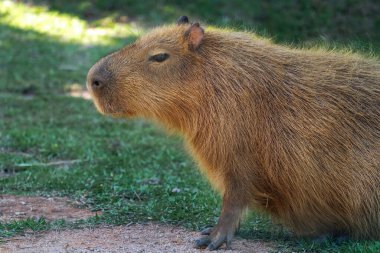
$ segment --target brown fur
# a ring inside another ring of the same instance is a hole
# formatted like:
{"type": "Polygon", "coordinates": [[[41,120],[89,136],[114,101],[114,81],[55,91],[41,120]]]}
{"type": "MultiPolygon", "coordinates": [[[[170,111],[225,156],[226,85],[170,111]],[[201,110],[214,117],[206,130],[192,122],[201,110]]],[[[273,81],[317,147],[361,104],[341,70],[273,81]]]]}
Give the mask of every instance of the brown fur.
{"type": "MultiPolygon", "coordinates": [[[[97,107],[102,113],[125,117],[138,116],[154,119],[183,134],[190,151],[212,184],[223,196],[223,211],[215,231],[226,235],[222,242],[230,240],[235,230],[242,210],[247,207],[263,210],[294,229],[297,234],[313,236],[328,233],[347,233],[354,238],[365,239],[380,239],[380,63],[374,59],[366,59],[358,55],[322,50],[301,50],[273,44],[267,40],[260,39],[249,33],[242,33],[218,30],[197,31],[193,34],[194,25],[186,24],[157,28],[134,43],[100,60],[89,72],[88,85],[97,107]],[[147,60],[150,55],[163,52],[170,56],[166,61],[159,63],[147,60]],[[100,88],[90,87],[95,78],[103,82],[100,88]]],[[[217,233],[211,235],[205,244],[214,243],[217,233]]]]}

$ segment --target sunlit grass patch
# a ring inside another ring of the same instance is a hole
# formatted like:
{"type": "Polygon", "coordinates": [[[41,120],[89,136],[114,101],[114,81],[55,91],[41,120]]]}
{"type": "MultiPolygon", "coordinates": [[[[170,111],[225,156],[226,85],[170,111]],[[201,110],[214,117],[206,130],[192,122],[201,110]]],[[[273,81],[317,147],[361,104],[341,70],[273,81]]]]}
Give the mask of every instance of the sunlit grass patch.
{"type": "Polygon", "coordinates": [[[104,27],[91,27],[83,20],[71,15],[49,10],[45,7],[39,6],[29,6],[21,3],[17,3],[10,1],[0,1],[0,24],[5,24],[14,28],[33,31],[52,37],[60,41],[65,42],[89,44],[107,45],[113,43],[115,38],[119,38],[131,36],[138,36],[143,30],[134,24],[118,24],[114,22],[112,26],[104,27]]]}
{"type": "MultiPolygon", "coordinates": [[[[88,69],[101,57],[125,45],[134,41],[143,30],[132,24],[121,24],[115,23],[104,25],[100,23],[96,25],[91,25],[84,20],[72,15],[50,10],[46,7],[34,5],[28,5],[11,1],[0,1],[0,56],[1,60],[0,75],[0,92],[9,92],[21,94],[31,97],[38,94],[62,94],[67,91],[64,86],[75,84],[83,87],[88,69]]],[[[74,96],[83,94],[70,94],[74,96]]]]}

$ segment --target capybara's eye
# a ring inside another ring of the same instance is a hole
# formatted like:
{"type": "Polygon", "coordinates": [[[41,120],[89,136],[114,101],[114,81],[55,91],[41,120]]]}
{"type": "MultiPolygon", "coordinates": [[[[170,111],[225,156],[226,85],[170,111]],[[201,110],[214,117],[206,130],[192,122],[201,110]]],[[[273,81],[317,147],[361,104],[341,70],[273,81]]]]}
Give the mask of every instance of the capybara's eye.
{"type": "Polygon", "coordinates": [[[169,54],[165,53],[159,53],[161,54],[157,54],[149,57],[149,60],[152,61],[158,62],[162,62],[169,58],[169,54]]]}

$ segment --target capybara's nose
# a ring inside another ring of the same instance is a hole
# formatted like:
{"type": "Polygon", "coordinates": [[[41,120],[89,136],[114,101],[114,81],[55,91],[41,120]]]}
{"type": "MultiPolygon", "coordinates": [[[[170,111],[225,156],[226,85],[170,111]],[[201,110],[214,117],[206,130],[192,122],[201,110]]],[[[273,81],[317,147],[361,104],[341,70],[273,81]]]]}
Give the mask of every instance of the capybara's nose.
{"type": "Polygon", "coordinates": [[[91,80],[91,87],[94,89],[98,89],[103,87],[104,83],[104,82],[97,78],[93,78],[95,79],[91,80]]]}

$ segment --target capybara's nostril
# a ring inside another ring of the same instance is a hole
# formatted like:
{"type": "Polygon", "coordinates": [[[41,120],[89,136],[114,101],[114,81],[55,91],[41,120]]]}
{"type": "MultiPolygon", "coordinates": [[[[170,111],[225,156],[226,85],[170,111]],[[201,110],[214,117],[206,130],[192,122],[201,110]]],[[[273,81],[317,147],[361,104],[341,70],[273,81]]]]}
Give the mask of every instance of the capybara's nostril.
{"type": "Polygon", "coordinates": [[[95,78],[92,82],[92,87],[95,88],[100,88],[102,86],[102,82],[100,80],[96,79],[95,78]]]}

